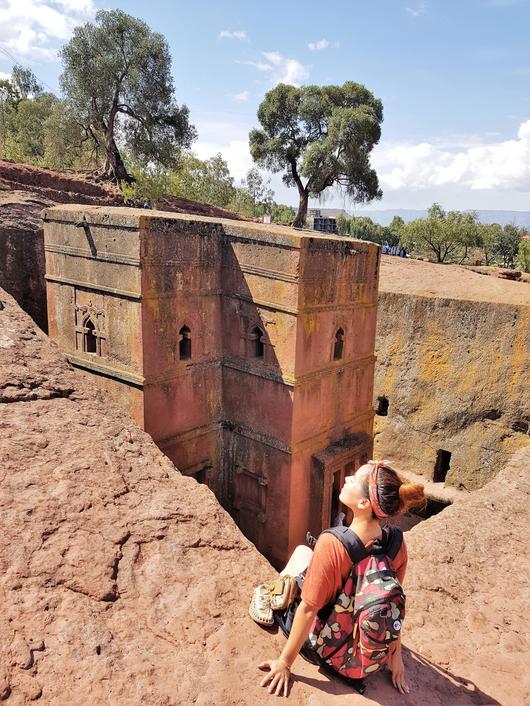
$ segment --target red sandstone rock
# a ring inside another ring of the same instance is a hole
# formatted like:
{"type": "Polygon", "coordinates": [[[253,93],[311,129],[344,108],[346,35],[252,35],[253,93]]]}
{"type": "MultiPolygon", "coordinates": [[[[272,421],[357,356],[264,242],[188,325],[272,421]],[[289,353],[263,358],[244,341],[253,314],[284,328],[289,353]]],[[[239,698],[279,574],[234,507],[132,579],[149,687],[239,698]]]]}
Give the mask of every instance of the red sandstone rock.
{"type": "MultiPolygon", "coordinates": [[[[249,706],[273,703],[258,685],[257,661],[277,655],[284,641],[253,624],[246,615],[251,587],[272,570],[203,486],[180,475],[144,432],[135,427],[86,377],[70,368],[56,348],[6,294],[0,291],[0,515],[3,524],[0,539],[0,646],[0,700],[19,705],[35,700],[56,706],[67,704],[249,706]]],[[[409,534],[410,569],[406,587],[409,597],[405,656],[412,693],[404,698],[391,688],[387,673],[374,677],[364,699],[298,658],[293,670],[296,679],[288,702],[297,706],[453,706],[497,704],[519,706],[526,701],[526,621],[528,610],[528,449],[519,453],[493,483],[420,525],[409,534]]]]}
{"type": "Polygon", "coordinates": [[[381,257],[380,280],[380,291],[384,293],[398,293],[433,298],[437,298],[526,306],[530,305],[530,289],[528,281],[507,281],[499,278],[499,268],[484,268],[466,267],[454,264],[439,264],[413,259],[385,255],[381,257]],[[492,274],[489,278],[483,277],[485,273],[492,274]]]}
{"type": "Polygon", "coordinates": [[[376,343],[377,362],[374,385],[375,408],[379,397],[388,400],[387,416],[375,416],[375,455],[391,459],[403,468],[422,474],[427,479],[433,479],[434,469],[448,467],[447,484],[471,490],[481,487],[495,476],[514,452],[528,443],[528,372],[530,341],[530,286],[528,282],[507,281],[491,276],[485,276],[456,265],[442,265],[389,256],[382,256],[376,343]]]}
{"type": "MultiPolygon", "coordinates": [[[[125,200],[120,191],[114,184],[97,180],[89,172],[60,171],[0,160],[0,192],[21,191],[28,191],[36,198],[43,198],[54,203],[69,203],[103,205],[125,205],[125,200]]],[[[212,205],[175,197],[165,197],[160,202],[160,206],[169,211],[242,220],[252,220],[240,214],[212,205]]]]}

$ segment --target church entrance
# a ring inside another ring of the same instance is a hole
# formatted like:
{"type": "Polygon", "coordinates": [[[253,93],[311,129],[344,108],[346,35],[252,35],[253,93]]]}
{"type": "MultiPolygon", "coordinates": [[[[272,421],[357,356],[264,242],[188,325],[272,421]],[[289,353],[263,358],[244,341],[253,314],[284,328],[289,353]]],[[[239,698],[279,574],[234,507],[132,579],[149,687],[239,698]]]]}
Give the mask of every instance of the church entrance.
{"type": "Polygon", "coordinates": [[[353,475],[358,468],[367,461],[371,447],[371,440],[366,434],[355,434],[340,442],[331,445],[321,453],[313,455],[311,482],[311,513],[310,522],[312,533],[317,537],[323,529],[352,521],[348,516],[348,509],[340,502],[339,497],[346,476],[353,475]]]}

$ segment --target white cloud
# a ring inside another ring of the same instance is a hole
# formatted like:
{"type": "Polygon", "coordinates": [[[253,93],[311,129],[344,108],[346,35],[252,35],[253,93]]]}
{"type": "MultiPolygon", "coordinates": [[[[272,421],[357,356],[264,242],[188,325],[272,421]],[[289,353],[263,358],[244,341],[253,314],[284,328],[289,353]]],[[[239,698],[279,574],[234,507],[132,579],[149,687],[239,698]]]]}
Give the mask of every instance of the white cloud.
{"type": "Polygon", "coordinates": [[[11,78],[11,74],[10,74],[3,72],[0,71],[0,80],[10,80],[11,78]]]}
{"type": "Polygon", "coordinates": [[[69,39],[75,26],[86,21],[95,15],[96,9],[93,0],[0,0],[0,36],[5,47],[21,57],[33,59],[53,60],[56,56],[58,47],[69,39]]]}
{"type": "Polygon", "coordinates": [[[223,158],[228,164],[231,175],[235,178],[236,183],[245,177],[249,169],[253,166],[253,162],[249,152],[249,147],[248,140],[233,140],[226,142],[204,142],[200,141],[193,145],[193,150],[201,160],[207,159],[220,152],[223,158]]]}
{"type": "Polygon", "coordinates": [[[521,123],[516,138],[503,141],[478,144],[472,140],[466,148],[462,148],[461,143],[456,150],[450,146],[427,142],[416,144],[379,145],[374,151],[372,162],[377,172],[384,191],[418,192],[436,188],[442,189],[454,187],[472,192],[485,191],[491,192],[506,191],[530,192],[530,119],[521,123]]]}
{"type": "Polygon", "coordinates": [[[267,71],[271,71],[273,67],[269,64],[266,64],[262,62],[246,61],[237,61],[235,62],[240,64],[252,66],[258,70],[263,72],[267,71]]]}
{"type": "Polygon", "coordinates": [[[340,47],[340,41],[331,42],[324,38],[314,42],[307,43],[307,47],[312,51],[318,51],[326,49],[330,47],[336,48],[340,47]]]}
{"type": "Polygon", "coordinates": [[[224,30],[218,33],[218,39],[236,39],[240,41],[243,41],[247,39],[247,35],[245,31],[236,31],[224,30]]]}
{"type": "Polygon", "coordinates": [[[285,83],[298,86],[304,81],[309,78],[309,67],[296,59],[285,57],[275,50],[271,52],[261,52],[265,61],[238,61],[235,63],[252,66],[261,72],[269,73],[269,80],[272,85],[276,85],[279,83],[285,83]]]}
{"type": "Polygon", "coordinates": [[[274,86],[279,83],[283,83],[298,86],[305,80],[309,78],[309,68],[296,59],[284,57],[278,52],[263,52],[262,55],[268,63],[269,68],[265,70],[271,71],[271,82],[274,86]]]}
{"type": "Polygon", "coordinates": [[[427,2],[420,2],[414,7],[406,7],[405,9],[408,14],[413,17],[418,17],[426,13],[427,6],[427,2]]]}
{"type": "Polygon", "coordinates": [[[330,45],[330,41],[324,38],[315,42],[311,42],[307,45],[309,49],[313,51],[317,51],[322,50],[328,48],[330,45]]]}
{"type": "Polygon", "coordinates": [[[220,152],[228,164],[231,174],[237,181],[245,177],[247,172],[251,167],[253,163],[249,150],[248,134],[254,125],[236,119],[233,113],[203,113],[197,115],[194,121],[197,128],[199,139],[193,146],[193,150],[200,159],[207,159],[220,152]]]}
{"type": "Polygon", "coordinates": [[[243,91],[241,92],[233,95],[233,99],[239,102],[244,102],[248,101],[250,96],[250,92],[248,91],[243,91]]]}

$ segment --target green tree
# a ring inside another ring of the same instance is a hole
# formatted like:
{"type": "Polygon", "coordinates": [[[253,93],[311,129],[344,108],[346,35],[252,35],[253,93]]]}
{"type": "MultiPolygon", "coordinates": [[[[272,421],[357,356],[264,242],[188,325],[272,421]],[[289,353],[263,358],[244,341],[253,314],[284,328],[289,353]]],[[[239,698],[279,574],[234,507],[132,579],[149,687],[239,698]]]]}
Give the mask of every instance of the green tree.
{"type": "Polygon", "coordinates": [[[251,216],[254,211],[254,203],[249,193],[246,188],[244,180],[242,180],[242,185],[236,188],[235,186],[233,198],[230,204],[230,209],[239,213],[251,216]]]}
{"type": "Polygon", "coordinates": [[[262,199],[265,193],[265,185],[262,177],[258,169],[252,167],[247,173],[246,178],[243,182],[242,185],[246,190],[252,201],[253,207],[253,215],[256,215],[256,206],[262,199]]]}
{"type": "Polygon", "coordinates": [[[393,217],[393,218],[389,226],[390,231],[398,235],[401,233],[405,225],[404,219],[397,215],[393,217]]]}
{"type": "MultiPolygon", "coordinates": [[[[0,80],[0,156],[17,161],[24,161],[53,168],[92,169],[99,165],[99,155],[98,144],[93,142],[92,138],[66,107],[65,103],[51,93],[44,93],[32,71],[14,65],[9,79],[0,80]]],[[[98,141],[102,144],[102,136],[98,135],[98,141]]]]}
{"type": "Polygon", "coordinates": [[[408,250],[419,250],[426,249],[435,255],[437,262],[442,263],[452,258],[462,250],[461,233],[458,227],[458,219],[454,212],[450,215],[445,212],[439,204],[434,203],[429,210],[427,218],[413,220],[404,227],[402,239],[405,243],[408,250]]]}
{"type": "Polygon", "coordinates": [[[341,214],[336,217],[336,228],[337,234],[341,236],[345,236],[349,234],[350,221],[351,220],[341,214]]]}
{"type": "Polygon", "coordinates": [[[18,104],[16,110],[16,124],[12,132],[10,141],[6,147],[7,157],[16,161],[28,161],[34,164],[40,164],[44,158],[45,150],[45,133],[44,126],[58,100],[52,93],[45,93],[32,98],[23,98],[18,104]]]}
{"type": "Polygon", "coordinates": [[[0,80],[0,156],[17,161],[27,161],[38,164],[44,153],[43,138],[43,122],[47,117],[57,99],[50,93],[44,94],[40,85],[31,70],[14,65],[9,79],[0,80]]]}
{"type": "Polygon", "coordinates": [[[199,159],[193,154],[186,153],[181,155],[177,168],[172,171],[170,177],[171,184],[170,191],[171,195],[198,201],[204,195],[201,191],[203,181],[207,167],[204,161],[199,159]]]}
{"type": "Polygon", "coordinates": [[[468,259],[468,253],[470,248],[478,247],[480,242],[479,235],[478,215],[475,211],[471,212],[449,211],[446,216],[446,229],[452,233],[460,247],[461,252],[459,254],[461,263],[468,259]]]}
{"type": "Polygon", "coordinates": [[[405,221],[399,216],[394,216],[389,226],[382,229],[382,243],[386,242],[391,247],[400,243],[405,229],[405,221]]]}
{"type": "Polygon", "coordinates": [[[272,215],[272,211],[275,205],[274,198],[274,192],[270,186],[270,179],[265,181],[259,170],[254,167],[247,172],[246,178],[241,181],[241,185],[238,189],[237,197],[234,201],[233,208],[237,211],[253,217],[262,216],[266,213],[272,215]]]}
{"type": "Polygon", "coordinates": [[[502,236],[502,227],[496,223],[491,224],[478,224],[478,246],[482,249],[485,264],[489,266],[494,264],[497,250],[497,244],[502,236]]]}
{"type": "Polygon", "coordinates": [[[223,160],[222,155],[220,153],[207,160],[200,160],[196,156],[188,154],[182,156],[177,169],[171,172],[170,185],[170,193],[175,196],[212,204],[226,208],[233,201],[235,193],[233,178],[230,174],[227,163],[223,160]]]}
{"type": "Polygon", "coordinates": [[[133,202],[141,202],[142,204],[148,201],[152,207],[157,208],[159,202],[164,196],[171,195],[171,177],[169,171],[160,165],[150,165],[147,167],[142,166],[139,162],[129,157],[130,169],[133,179],[132,183],[128,184],[122,183],[121,187],[126,200],[133,202]]]}
{"type": "Polygon", "coordinates": [[[200,200],[226,208],[227,208],[233,198],[234,192],[233,178],[230,173],[228,165],[219,153],[204,162],[205,168],[204,167],[200,195],[200,200]]]}
{"type": "Polygon", "coordinates": [[[37,96],[42,93],[42,87],[33,72],[29,68],[25,68],[20,65],[16,64],[12,68],[11,80],[21,100],[37,96]]]}
{"type": "Polygon", "coordinates": [[[91,135],[69,110],[64,101],[57,101],[43,124],[44,157],[42,161],[45,166],[57,169],[71,169],[95,171],[103,165],[102,152],[103,136],[98,134],[91,135]]]}
{"type": "Polygon", "coordinates": [[[495,245],[495,253],[503,267],[512,268],[514,267],[514,262],[518,252],[520,242],[523,234],[521,229],[512,224],[506,224],[503,228],[495,245]]]}
{"type": "Polygon", "coordinates": [[[181,148],[189,147],[196,134],[188,119],[190,113],[185,105],[179,107],[175,102],[169,48],[163,35],[151,31],[145,23],[119,10],[102,10],[97,13],[95,23],[89,22],[75,29],[72,38],[60,52],[64,68],[60,81],[70,109],[87,131],[95,136],[98,131],[103,135],[106,158],[103,176],[130,183],[131,178],[126,169],[118,143],[122,141],[130,153],[136,158],[170,167],[175,165],[181,148]]]}
{"type": "Polygon", "coordinates": [[[377,243],[381,244],[384,240],[384,232],[380,225],[375,223],[371,218],[363,216],[361,217],[355,217],[351,219],[349,226],[350,235],[355,238],[377,243]]]}
{"type": "Polygon", "coordinates": [[[526,273],[530,273],[530,240],[527,240],[528,236],[522,238],[519,244],[516,262],[517,267],[526,273]]]}
{"type": "Polygon", "coordinates": [[[382,197],[376,173],[370,166],[370,153],[380,138],[383,115],[382,103],[363,85],[348,81],[341,86],[311,86],[299,88],[281,83],[267,93],[258,110],[258,118],[262,127],[249,133],[250,149],[253,159],[261,166],[275,172],[283,171],[284,184],[298,187],[299,205],[293,226],[300,228],[305,225],[309,196],[319,196],[326,188],[336,185],[343,188],[353,201],[359,203],[382,197]]]}
{"type": "Polygon", "coordinates": [[[278,204],[273,202],[270,207],[270,212],[271,218],[273,222],[281,224],[288,225],[292,224],[294,218],[296,213],[293,207],[282,204],[278,204]]]}
{"type": "Polygon", "coordinates": [[[31,163],[38,164],[42,162],[45,150],[44,141],[44,123],[51,113],[58,100],[52,93],[43,93],[36,79],[30,70],[14,66],[10,79],[0,80],[0,155],[4,158],[22,162],[26,161],[31,163]]]}

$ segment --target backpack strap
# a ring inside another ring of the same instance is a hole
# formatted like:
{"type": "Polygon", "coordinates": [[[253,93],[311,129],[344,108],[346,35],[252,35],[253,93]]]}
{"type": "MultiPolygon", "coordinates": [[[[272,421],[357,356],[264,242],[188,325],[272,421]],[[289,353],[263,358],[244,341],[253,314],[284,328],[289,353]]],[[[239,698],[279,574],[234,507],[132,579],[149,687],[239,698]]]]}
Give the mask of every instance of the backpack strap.
{"type": "Polygon", "coordinates": [[[383,537],[382,541],[376,540],[370,549],[367,549],[356,534],[349,527],[343,526],[335,526],[322,531],[322,533],[329,533],[336,537],[344,546],[353,564],[357,563],[372,553],[372,551],[384,553],[393,560],[397,555],[402,545],[403,539],[403,531],[397,527],[384,528],[383,533],[383,537]]]}
{"type": "Polygon", "coordinates": [[[385,548],[385,554],[393,560],[397,555],[402,546],[403,540],[403,531],[398,527],[385,528],[388,534],[386,543],[385,548]]]}
{"type": "Polygon", "coordinates": [[[356,564],[370,554],[359,538],[349,527],[343,526],[336,526],[327,529],[322,532],[331,534],[337,538],[343,545],[347,551],[353,565],[356,564]]]}

